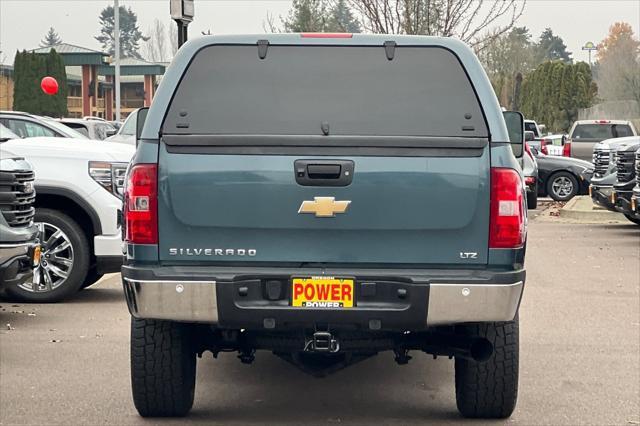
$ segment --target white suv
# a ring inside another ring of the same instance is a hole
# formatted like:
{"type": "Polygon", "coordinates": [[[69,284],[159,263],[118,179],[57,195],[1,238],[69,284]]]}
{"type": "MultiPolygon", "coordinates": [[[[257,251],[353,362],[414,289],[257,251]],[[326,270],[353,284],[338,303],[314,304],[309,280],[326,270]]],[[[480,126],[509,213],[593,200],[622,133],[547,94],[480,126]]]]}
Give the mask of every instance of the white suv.
{"type": "Polygon", "coordinates": [[[122,261],[121,223],[122,193],[126,168],[135,151],[135,146],[91,140],[53,137],[40,137],[21,139],[6,128],[1,128],[0,157],[17,156],[26,158],[35,169],[36,211],[34,221],[40,225],[42,249],[42,261],[31,282],[7,289],[11,295],[27,301],[50,302],[61,300],[94,283],[105,273],[119,272],[122,261]]]}

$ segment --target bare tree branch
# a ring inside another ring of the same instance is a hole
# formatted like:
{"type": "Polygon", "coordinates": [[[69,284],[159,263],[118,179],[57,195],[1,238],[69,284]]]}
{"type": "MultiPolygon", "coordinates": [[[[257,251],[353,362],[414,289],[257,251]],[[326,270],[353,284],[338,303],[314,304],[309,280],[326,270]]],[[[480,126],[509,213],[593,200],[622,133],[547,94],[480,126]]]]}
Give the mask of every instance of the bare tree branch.
{"type": "Polygon", "coordinates": [[[522,15],[526,4],[526,0],[347,0],[349,7],[359,15],[363,27],[366,31],[376,33],[420,34],[456,37],[466,42],[477,49],[482,49],[484,44],[493,40],[511,29],[522,15]],[[494,32],[487,31],[506,19],[506,23],[498,27],[500,31],[494,32]]]}

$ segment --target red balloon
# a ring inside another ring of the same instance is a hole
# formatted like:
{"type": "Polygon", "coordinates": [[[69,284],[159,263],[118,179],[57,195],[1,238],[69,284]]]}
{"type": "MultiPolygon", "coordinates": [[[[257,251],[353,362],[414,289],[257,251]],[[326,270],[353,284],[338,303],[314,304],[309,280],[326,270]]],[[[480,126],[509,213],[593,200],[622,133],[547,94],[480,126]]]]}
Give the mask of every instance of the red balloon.
{"type": "Polygon", "coordinates": [[[45,76],[41,81],[41,88],[45,94],[52,95],[58,94],[57,93],[59,88],[58,83],[55,78],[49,76],[45,76]]]}

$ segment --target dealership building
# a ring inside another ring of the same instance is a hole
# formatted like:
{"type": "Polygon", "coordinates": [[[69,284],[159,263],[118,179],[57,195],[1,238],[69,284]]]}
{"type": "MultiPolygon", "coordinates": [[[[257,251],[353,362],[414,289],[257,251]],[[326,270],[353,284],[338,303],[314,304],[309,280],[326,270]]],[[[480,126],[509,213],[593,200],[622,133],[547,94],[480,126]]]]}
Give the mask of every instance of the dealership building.
{"type": "MultiPolygon", "coordinates": [[[[67,101],[69,117],[97,116],[114,121],[115,107],[114,82],[115,68],[111,63],[111,58],[108,53],[66,43],[62,43],[58,45],[34,49],[30,51],[40,54],[47,54],[52,49],[62,56],[66,68],[68,91],[67,101]]],[[[159,80],[165,71],[167,63],[155,63],[133,58],[123,58],[120,65],[121,81],[121,119],[125,118],[133,110],[151,104],[159,80]]],[[[13,67],[3,65],[0,74],[0,110],[11,110],[13,94],[13,67]]]]}

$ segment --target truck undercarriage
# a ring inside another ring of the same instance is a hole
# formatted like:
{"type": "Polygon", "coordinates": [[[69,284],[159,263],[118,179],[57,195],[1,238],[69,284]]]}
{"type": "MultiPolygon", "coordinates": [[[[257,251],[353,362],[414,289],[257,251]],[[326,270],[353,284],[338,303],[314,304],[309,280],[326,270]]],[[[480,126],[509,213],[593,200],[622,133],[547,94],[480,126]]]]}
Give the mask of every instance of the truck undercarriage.
{"type": "Polygon", "coordinates": [[[487,361],[494,351],[493,345],[487,338],[460,333],[455,327],[439,327],[432,330],[412,332],[366,332],[350,329],[333,329],[326,325],[315,329],[277,332],[219,329],[204,325],[194,325],[194,342],[197,354],[201,357],[205,351],[211,351],[216,358],[220,352],[238,352],[238,357],[241,362],[248,364],[254,362],[256,350],[267,350],[296,366],[303,371],[316,377],[323,377],[384,351],[392,350],[395,355],[395,361],[401,365],[408,363],[411,358],[409,351],[420,351],[431,355],[463,358],[479,362],[487,361]]]}

